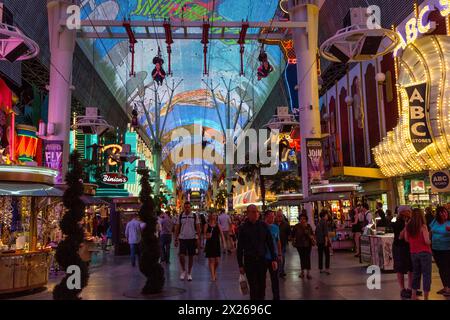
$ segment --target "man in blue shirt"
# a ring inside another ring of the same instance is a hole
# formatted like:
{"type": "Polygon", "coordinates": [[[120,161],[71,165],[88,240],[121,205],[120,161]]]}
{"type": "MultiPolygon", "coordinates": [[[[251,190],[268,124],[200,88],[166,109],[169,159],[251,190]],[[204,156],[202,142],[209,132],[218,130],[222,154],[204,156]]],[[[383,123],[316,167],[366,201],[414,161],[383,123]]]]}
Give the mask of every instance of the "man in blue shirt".
{"type": "MultiPolygon", "coordinates": [[[[273,211],[267,211],[264,217],[265,221],[268,226],[272,236],[275,254],[278,258],[278,260],[281,260],[282,254],[280,236],[280,230],[277,224],[274,223],[275,219],[275,215],[273,211]]],[[[269,249],[270,248],[266,248],[266,256],[265,254],[266,262],[266,267],[269,272],[272,286],[273,300],[280,300],[279,287],[279,279],[277,269],[273,269],[272,264],[272,255],[269,249]]]]}

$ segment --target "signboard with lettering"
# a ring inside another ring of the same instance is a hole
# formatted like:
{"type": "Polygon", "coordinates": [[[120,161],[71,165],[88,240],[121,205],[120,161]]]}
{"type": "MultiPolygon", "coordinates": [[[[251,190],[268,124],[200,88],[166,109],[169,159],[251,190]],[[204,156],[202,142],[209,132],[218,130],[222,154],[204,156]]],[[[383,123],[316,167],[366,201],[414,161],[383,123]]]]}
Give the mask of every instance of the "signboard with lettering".
{"type": "Polygon", "coordinates": [[[448,170],[441,170],[439,171],[430,171],[430,176],[431,190],[433,193],[446,192],[450,192],[450,171],[448,170]]]}
{"type": "Polygon", "coordinates": [[[433,142],[432,139],[428,123],[429,111],[429,103],[427,93],[427,83],[422,83],[406,87],[405,88],[408,96],[409,106],[409,124],[411,141],[416,151],[420,152],[433,142]]]}
{"type": "Polygon", "coordinates": [[[322,180],[325,173],[324,170],[324,164],[323,153],[322,140],[317,138],[313,139],[306,139],[307,162],[309,182],[312,183],[318,183],[322,180]]]}
{"type": "Polygon", "coordinates": [[[423,2],[419,7],[416,18],[416,13],[412,12],[409,19],[408,19],[397,27],[398,33],[397,31],[400,40],[398,45],[394,51],[394,56],[398,56],[401,50],[405,50],[408,45],[413,42],[421,36],[434,31],[437,27],[435,22],[428,19],[431,12],[437,9],[440,13],[442,17],[446,17],[450,12],[450,0],[429,0],[423,2]]]}
{"type": "Polygon", "coordinates": [[[57,141],[43,140],[44,148],[44,166],[58,171],[58,175],[55,179],[55,184],[63,184],[63,177],[62,175],[63,165],[62,161],[63,157],[63,151],[64,141],[57,141]]]}
{"type": "Polygon", "coordinates": [[[411,180],[411,193],[414,194],[422,194],[426,193],[425,181],[423,180],[411,180]]]}
{"type": "Polygon", "coordinates": [[[105,184],[112,185],[120,185],[124,184],[128,182],[128,177],[120,173],[103,173],[101,177],[101,182],[105,184]]]}

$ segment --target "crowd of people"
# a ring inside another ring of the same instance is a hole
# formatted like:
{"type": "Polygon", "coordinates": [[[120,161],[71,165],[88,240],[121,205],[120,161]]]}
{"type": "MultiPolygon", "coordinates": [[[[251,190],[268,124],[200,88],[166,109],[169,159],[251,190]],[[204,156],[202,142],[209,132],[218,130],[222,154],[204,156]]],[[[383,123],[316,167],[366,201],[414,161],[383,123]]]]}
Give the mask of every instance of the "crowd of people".
{"type": "Polygon", "coordinates": [[[435,260],[443,286],[443,288],[437,292],[449,298],[450,294],[450,224],[448,208],[441,206],[437,207],[434,215],[432,210],[428,209],[426,216],[423,209],[417,208],[412,208],[408,206],[400,206],[398,209],[398,215],[396,221],[392,224],[394,232],[394,242],[393,247],[394,269],[397,274],[398,282],[401,290],[400,294],[402,298],[410,298],[414,300],[421,294],[420,287],[421,277],[423,281],[422,286],[424,299],[428,299],[432,280],[432,257],[435,260]],[[405,286],[405,274],[408,279],[407,286],[405,286]]]}
{"type": "MultiPolygon", "coordinates": [[[[318,267],[321,274],[331,275],[330,266],[332,251],[332,242],[333,220],[328,209],[321,209],[314,229],[309,223],[306,211],[302,210],[298,223],[292,229],[281,210],[276,212],[268,210],[261,214],[255,205],[248,206],[245,215],[229,215],[223,210],[207,213],[194,213],[189,202],[185,202],[182,213],[177,215],[167,211],[160,214],[157,229],[161,250],[161,263],[171,264],[170,250],[172,242],[179,252],[178,257],[181,269],[180,280],[192,281],[194,257],[202,252],[208,260],[211,281],[217,281],[217,273],[221,255],[230,255],[235,250],[240,274],[246,276],[250,290],[250,300],[261,300],[265,298],[267,273],[270,278],[273,300],[280,300],[279,279],[286,277],[285,267],[287,247],[291,241],[293,247],[297,250],[300,262],[299,279],[311,280],[311,254],[313,246],[317,246],[318,256],[318,267]]],[[[431,283],[431,268],[433,256],[438,268],[443,287],[438,293],[450,297],[450,222],[447,207],[437,207],[435,211],[426,208],[426,215],[422,209],[401,206],[396,209],[396,216],[383,211],[381,204],[377,204],[376,212],[372,213],[364,202],[349,212],[355,243],[356,257],[360,257],[360,247],[359,240],[366,227],[373,224],[376,219],[378,227],[391,228],[394,233],[393,253],[395,270],[403,299],[416,299],[421,294],[420,287],[421,277],[424,298],[428,299],[431,283]],[[407,286],[404,278],[405,274],[409,275],[407,286]]],[[[126,235],[130,246],[132,266],[136,264],[136,259],[142,226],[137,217],[126,226],[126,235]]]]}

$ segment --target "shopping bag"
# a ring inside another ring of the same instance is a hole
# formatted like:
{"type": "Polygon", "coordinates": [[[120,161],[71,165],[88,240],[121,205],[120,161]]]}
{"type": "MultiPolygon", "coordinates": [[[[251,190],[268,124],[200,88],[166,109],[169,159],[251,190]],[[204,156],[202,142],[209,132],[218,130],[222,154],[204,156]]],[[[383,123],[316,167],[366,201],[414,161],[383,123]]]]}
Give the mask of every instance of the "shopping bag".
{"type": "Polygon", "coordinates": [[[240,291],[242,295],[247,295],[249,290],[248,282],[246,276],[242,274],[240,274],[239,279],[239,285],[240,291]]]}

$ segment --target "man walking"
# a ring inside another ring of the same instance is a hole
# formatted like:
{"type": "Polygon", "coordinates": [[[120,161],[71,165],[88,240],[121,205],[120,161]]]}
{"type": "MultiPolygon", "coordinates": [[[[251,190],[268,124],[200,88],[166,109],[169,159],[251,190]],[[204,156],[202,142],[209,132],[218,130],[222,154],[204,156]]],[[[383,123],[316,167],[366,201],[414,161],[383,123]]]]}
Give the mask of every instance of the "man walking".
{"type": "Polygon", "coordinates": [[[167,211],[167,212],[161,215],[160,220],[161,229],[160,234],[161,256],[161,262],[165,262],[167,264],[171,263],[170,262],[170,247],[172,239],[173,222],[169,211],[167,211]]]}
{"type": "Polygon", "coordinates": [[[188,255],[189,259],[188,265],[187,280],[192,282],[192,274],[193,258],[196,253],[196,248],[200,247],[200,222],[195,213],[191,212],[191,206],[189,202],[184,202],[184,211],[180,215],[176,222],[175,235],[175,247],[179,246],[179,256],[182,272],[180,276],[180,280],[185,280],[186,276],[185,261],[185,256],[188,255]]]}
{"type": "Polygon", "coordinates": [[[250,289],[250,300],[264,300],[265,296],[266,274],[266,249],[268,250],[271,263],[272,270],[278,270],[277,258],[272,237],[269,228],[263,221],[259,220],[259,213],[255,205],[250,205],[247,209],[247,221],[241,225],[238,234],[237,257],[239,268],[241,274],[246,274],[250,289]]]}
{"type": "Polygon", "coordinates": [[[142,223],[138,220],[138,214],[136,213],[131,221],[128,222],[125,229],[125,235],[129,244],[130,248],[131,263],[134,268],[136,265],[136,257],[139,253],[139,247],[141,240],[142,227],[142,223]]]}
{"type": "Polygon", "coordinates": [[[291,231],[289,223],[285,220],[285,219],[281,209],[277,211],[276,220],[276,224],[277,224],[279,228],[281,247],[281,251],[282,259],[280,265],[279,276],[283,278],[286,276],[285,269],[285,260],[286,254],[289,238],[291,231]]]}
{"type": "MultiPolygon", "coordinates": [[[[281,259],[281,253],[280,230],[278,225],[274,223],[275,219],[274,211],[267,211],[265,215],[265,222],[269,228],[273,241],[274,248],[275,254],[280,262],[281,259]]],[[[279,281],[278,270],[272,267],[272,257],[270,251],[266,247],[266,267],[269,271],[271,282],[273,296],[273,300],[280,300],[279,285],[279,281]]]]}
{"type": "Polygon", "coordinates": [[[223,233],[224,239],[225,240],[223,244],[222,245],[224,255],[227,251],[229,255],[230,253],[231,255],[232,242],[230,233],[231,219],[229,215],[224,211],[223,209],[218,217],[218,223],[223,233]]]}

